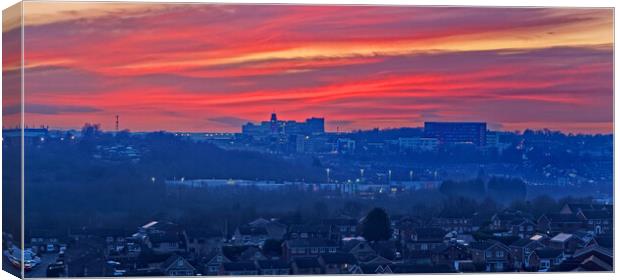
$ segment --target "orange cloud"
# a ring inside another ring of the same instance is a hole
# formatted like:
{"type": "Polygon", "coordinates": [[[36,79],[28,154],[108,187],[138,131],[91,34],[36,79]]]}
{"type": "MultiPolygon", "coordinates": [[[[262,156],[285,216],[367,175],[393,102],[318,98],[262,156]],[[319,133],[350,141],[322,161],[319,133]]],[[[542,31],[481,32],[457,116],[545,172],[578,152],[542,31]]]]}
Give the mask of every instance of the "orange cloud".
{"type": "Polygon", "coordinates": [[[326,116],[330,130],[334,125],[329,121],[340,121],[342,129],[419,125],[425,119],[448,120],[471,119],[505,123],[514,128],[527,125],[593,132],[610,131],[604,124],[612,122],[612,13],[611,9],[473,8],[373,6],[217,5],[78,3],[73,4],[28,2],[25,21],[27,103],[65,109],[62,114],[29,112],[27,117],[34,123],[66,128],[80,126],[82,121],[101,122],[104,128],[111,128],[113,116],[120,113],[127,127],[134,130],[215,130],[238,131],[239,127],[212,120],[227,118],[259,120],[274,109],[289,118],[302,119],[311,116],[326,116]],[[587,123],[597,123],[591,127],[570,116],[577,110],[587,123]],[[529,116],[524,116],[513,109],[535,108],[529,116]],[[94,108],[90,110],[65,110],[68,108],[94,108]]]}

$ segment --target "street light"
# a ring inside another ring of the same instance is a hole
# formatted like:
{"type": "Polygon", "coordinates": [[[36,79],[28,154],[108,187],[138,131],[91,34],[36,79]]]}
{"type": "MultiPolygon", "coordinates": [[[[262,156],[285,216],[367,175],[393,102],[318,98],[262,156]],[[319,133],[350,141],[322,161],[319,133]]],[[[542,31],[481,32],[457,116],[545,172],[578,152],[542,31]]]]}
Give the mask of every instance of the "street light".
{"type": "Polygon", "coordinates": [[[330,170],[331,172],[330,168],[327,168],[326,171],[327,179],[327,183],[331,182],[330,181],[330,170]]]}
{"type": "Polygon", "coordinates": [[[391,180],[392,172],[391,170],[388,170],[388,184],[391,184],[391,180]]]}
{"type": "Polygon", "coordinates": [[[155,183],[155,179],[156,181],[155,177],[151,177],[152,184],[153,183],[155,183]]]}
{"type": "Polygon", "coordinates": [[[410,181],[413,181],[413,172],[411,169],[409,173],[410,179],[410,181]]]}

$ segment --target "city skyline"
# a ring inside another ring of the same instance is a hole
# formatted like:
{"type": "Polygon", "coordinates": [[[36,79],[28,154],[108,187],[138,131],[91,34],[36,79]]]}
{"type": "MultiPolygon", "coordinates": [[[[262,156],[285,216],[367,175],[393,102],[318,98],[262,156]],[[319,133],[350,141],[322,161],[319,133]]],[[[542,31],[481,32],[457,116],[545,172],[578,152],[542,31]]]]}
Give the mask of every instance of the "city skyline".
{"type": "MultiPolygon", "coordinates": [[[[280,121],[289,122],[291,121],[299,123],[317,118],[325,120],[325,133],[351,133],[375,130],[376,129],[382,130],[403,129],[419,129],[424,130],[425,124],[430,123],[463,123],[476,124],[481,123],[487,125],[487,131],[494,132],[501,132],[521,134],[528,130],[535,131],[542,131],[547,130],[553,132],[557,132],[576,135],[613,135],[613,131],[608,133],[600,132],[586,133],[575,133],[565,132],[560,130],[547,127],[541,128],[529,128],[527,127],[522,130],[506,130],[489,123],[483,120],[462,121],[452,120],[434,121],[426,120],[422,120],[420,124],[409,126],[374,128],[363,129],[354,127],[349,130],[343,130],[336,126],[331,126],[334,130],[328,129],[332,123],[338,123],[338,121],[330,121],[321,116],[316,116],[312,115],[298,119],[277,119],[280,121]]],[[[265,118],[257,121],[249,120],[241,124],[235,129],[223,131],[219,130],[186,131],[182,130],[140,130],[134,131],[119,125],[118,131],[115,127],[115,117],[111,125],[106,123],[105,126],[99,123],[89,122],[85,122],[80,126],[64,128],[50,126],[45,124],[39,125],[25,124],[25,129],[35,129],[44,128],[49,130],[66,131],[74,131],[82,129],[86,125],[98,125],[103,132],[126,131],[133,133],[148,133],[159,132],[182,133],[223,133],[228,134],[243,133],[243,127],[248,124],[259,125],[263,122],[269,122],[269,118],[265,118]]],[[[17,129],[17,127],[3,127],[4,130],[8,130],[17,129]]]]}
{"type": "MultiPolygon", "coordinates": [[[[29,2],[24,5],[26,123],[57,128],[79,128],[86,122],[101,124],[104,130],[114,130],[114,115],[121,115],[121,127],[135,131],[210,131],[237,132],[242,124],[264,120],[267,113],[275,111],[285,119],[300,120],[312,116],[326,117],[326,131],[421,126],[424,121],[486,121],[491,129],[508,131],[546,128],[567,133],[613,133],[612,9],[538,8],[504,8],[380,6],[183,5],[167,4],[45,3],[29,2]]],[[[9,78],[16,78],[10,67],[5,67],[9,78]]],[[[9,27],[5,33],[20,31],[9,27]]]]}

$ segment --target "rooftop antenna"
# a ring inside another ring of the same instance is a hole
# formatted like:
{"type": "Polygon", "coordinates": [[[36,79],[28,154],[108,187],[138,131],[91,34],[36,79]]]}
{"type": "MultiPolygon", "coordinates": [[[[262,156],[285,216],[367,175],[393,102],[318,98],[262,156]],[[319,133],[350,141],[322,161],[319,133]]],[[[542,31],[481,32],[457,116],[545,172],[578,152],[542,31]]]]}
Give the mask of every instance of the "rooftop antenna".
{"type": "Polygon", "coordinates": [[[117,133],[119,130],[119,115],[116,115],[116,119],[115,126],[117,133]]]}

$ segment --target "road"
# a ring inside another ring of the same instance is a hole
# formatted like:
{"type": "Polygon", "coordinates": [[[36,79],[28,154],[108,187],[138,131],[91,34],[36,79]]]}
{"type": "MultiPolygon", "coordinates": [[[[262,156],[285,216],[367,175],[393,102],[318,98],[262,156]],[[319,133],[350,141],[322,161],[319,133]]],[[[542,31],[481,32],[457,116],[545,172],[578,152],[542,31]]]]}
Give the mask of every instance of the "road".
{"type": "MultiPolygon", "coordinates": [[[[46,277],[46,272],[48,265],[55,262],[58,256],[58,253],[46,253],[40,256],[42,262],[32,270],[25,273],[25,277],[30,278],[37,278],[46,277]]],[[[19,274],[19,269],[13,266],[6,256],[3,256],[2,263],[2,269],[16,276],[20,275],[19,274]]]]}
{"type": "Polygon", "coordinates": [[[35,268],[30,271],[26,272],[25,275],[28,278],[37,278],[46,277],[46,273],[48,265],[55,263],[58,257],[58,253],[44,253],[40,256],[41,260],[41,263],[35,267],[35,268]]]}

